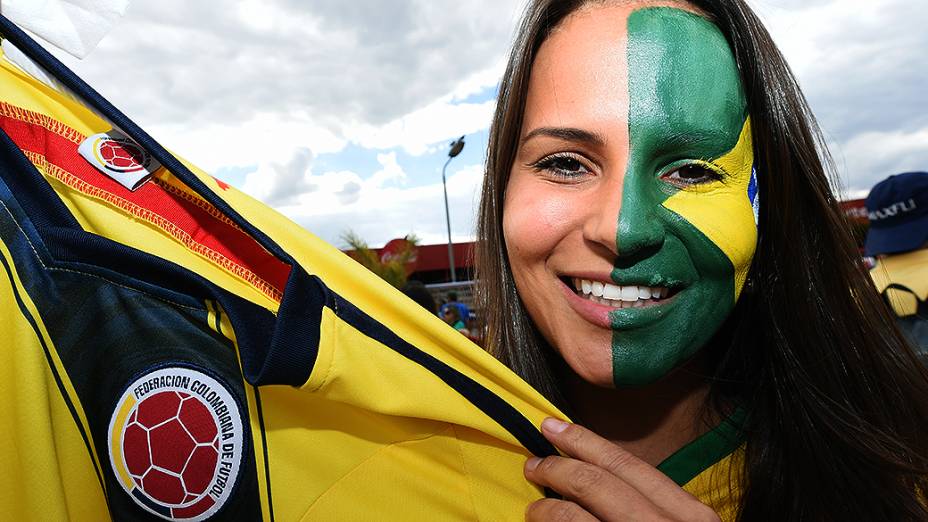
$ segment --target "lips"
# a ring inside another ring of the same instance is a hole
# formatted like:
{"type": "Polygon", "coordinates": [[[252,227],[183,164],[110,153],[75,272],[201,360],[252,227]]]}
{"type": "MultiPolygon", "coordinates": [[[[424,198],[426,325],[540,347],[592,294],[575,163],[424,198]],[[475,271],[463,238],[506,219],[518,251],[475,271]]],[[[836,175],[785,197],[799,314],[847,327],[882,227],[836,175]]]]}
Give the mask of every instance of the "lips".
{"type": "Polygon", "coordinates": [[[625,329],[642,327],[659,319],[667,314],[677,301],[676,296],[682,289],[673,287],[637,285],[620,285],[596,279],[588,279],[580,277],[564,276],[559,279],[568,304],[576,313],[586,321],[600,327],[610,329],[625,329]]]}
{"type": "Polygon", "coordinates": [[[570,278],[577,295],[596,303],[616,308],[638,308],[657,304],[670,295],[670,291],[667,287],[636,285],[619,285],[593,280],[578,278],[570,278]]]}

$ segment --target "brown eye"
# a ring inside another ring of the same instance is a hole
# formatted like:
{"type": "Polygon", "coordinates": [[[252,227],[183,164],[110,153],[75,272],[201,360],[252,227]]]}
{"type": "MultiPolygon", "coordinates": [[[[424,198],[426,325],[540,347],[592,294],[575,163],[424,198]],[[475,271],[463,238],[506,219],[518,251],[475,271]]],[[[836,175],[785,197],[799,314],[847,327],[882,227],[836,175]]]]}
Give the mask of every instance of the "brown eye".
{"type": "Polygon", "coordinates": [[[591,172],[578,157],[572,154],[564,153],[560,153],[545,157],[531,165],[536,171],[543,172],[558,178],[575,178],[589,174],[591,172]]]}
{"type": "Polygon", "coordinates": [[[722,179],[721,175],[716,171],[698,163],[691,163],[679,167],[661,176],[662,179],[678,187],[683,187],[708,183],[722,179]]]}

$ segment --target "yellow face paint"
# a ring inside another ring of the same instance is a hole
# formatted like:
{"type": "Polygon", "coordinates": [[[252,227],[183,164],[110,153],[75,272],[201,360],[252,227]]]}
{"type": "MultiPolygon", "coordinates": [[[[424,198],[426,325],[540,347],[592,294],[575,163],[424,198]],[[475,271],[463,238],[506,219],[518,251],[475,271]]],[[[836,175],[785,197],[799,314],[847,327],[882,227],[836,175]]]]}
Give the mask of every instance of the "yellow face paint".
{"type": "Polygon", "coordinates": [[[722,170],[727,175],[724,179],[682,190],[664,201],[663,206],[684,218],[722,251],[729,259],[734,269],[734,301],[740,296],[755,249],[757,240],[757,229],[755,225],[753,208],[749,193],[753,167],[753,151],[749,118],[745,123],[736,146],[724,156],[710,162],[722,170]]]}

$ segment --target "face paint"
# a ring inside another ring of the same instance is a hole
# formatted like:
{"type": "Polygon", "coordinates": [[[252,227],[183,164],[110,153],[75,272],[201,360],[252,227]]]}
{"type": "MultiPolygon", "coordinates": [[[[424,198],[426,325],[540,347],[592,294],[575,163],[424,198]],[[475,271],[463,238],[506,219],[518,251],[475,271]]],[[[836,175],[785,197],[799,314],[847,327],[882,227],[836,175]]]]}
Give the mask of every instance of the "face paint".
{"type": "Polygon", "coordinates": [[[628,17],[629,154],[617,231],[618,260],[610,277],[620,286],[639,285],[670,288],[671,297],[659,306],[618,309],[612,312],[613,379],[616,386],[644,385],[657,380],[694,355],[718,329],[733,308],[743,286],[756,245],[757,233],[752,200],[756,203],[756,181],[752,182],[753,160],[749,119],[737,67],[727,42],[716,26],[698,15],[674,8],[648,8],[635,11],[628,17]],[[703,178],[684,178],[681,172],[706,172],[703,178]]]}

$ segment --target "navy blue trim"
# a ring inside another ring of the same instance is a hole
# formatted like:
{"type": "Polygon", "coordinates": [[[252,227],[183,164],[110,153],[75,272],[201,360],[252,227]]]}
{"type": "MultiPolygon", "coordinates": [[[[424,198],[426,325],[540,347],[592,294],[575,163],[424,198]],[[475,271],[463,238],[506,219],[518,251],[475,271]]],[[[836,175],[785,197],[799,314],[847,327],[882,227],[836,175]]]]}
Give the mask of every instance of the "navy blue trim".
{"type": "Polygon", "coordinates": [[[103,492],[106,493],[101,472],[93,458],[93,453],[88,436],[84,429],[76,410],[65,389],[59,373],[52,359],[49,348],[43,337],[35,319],[26,307],[15,282],[10,265],[4,256],[0,253],[0,261],[9,279],[14,298],[23,316],[29,323],[42,347],[48,366],[52,374],[58,389],[71,415],[83,441],[103,492]]]}
{"type": "Polygon", "coordinates": [[[275,384],[283,384],[300,387],[308,380],[316,360],[320,336],[322,307],[325,299],[323,288],[316,277],[308,275],[298,264],[291,271],[276,318],[270,313],[254,316],[254,305],[243,300],[222,300],[221,304],[233,325],[250,324],[252,328],[234,330],[240,347],[243,375],[248,382],[256,386],[275,384]]]}
{"type": "Polygon", "coordinates": [[[174,156],[165,149],[161,145],[90,86],[4,16],[0,15],[0,33],[25,55],[42,67],[56,79],[135,141],[162,164],[169,171],[191,189],[234,221],[268,251],[288,264],[295,264],[290,256],[265,234],[240,216],[234,209],[212,191],[174,156]]]}
{"type": "Polygon", "coordinates": [[[264,460],[264,467],[266,487],[267,500],[269,511],[270,521],[274,522],[275,518],[273,506],[271,481],[267,441],[266,437],[264,417],[259,388],[256,386],[252,387],[254,393],[257,410],[259,425],[259,431],[261,435],[264,460]]]}
{"type": "MultiPolygon", "coordinates": [[[[275,518],[273,509],[272,492],[270,481],[270,473],[268,457],[268,451],[263,410],[261,400],[259,387],[245,383],[245,385],[251,388],[254,397],[258,419],[258,432],[261,438],[261,448],[264,460],[264,467],[265,483],[270,521],[274,522],[275,518]]],[[[214,312],[214,320],[215,330],[222,335],[221,316],[223,312],[218,302],[216,302],[216,309],[214,312]]],[[[260,474],[260,469],[255,471],[260,474]]]]}
{"type": "MultiPolygon", "coordinates": [[[[258,349],[241,350],[243,373],[248,382],[257,386],[271,384],[287,384],[293,386],[301,386],[308,380],[316,359],[320,337],[322,308],[325,301],[323,286],[315,276],[309,276],[300,265],[295,265],[291,270],[276,317],[270,316],[265,317],[266,324],[264,328],[256,328],[244,331],[236,330],[236,339],[258,349]]],[[[238,302],[223,303],[223,307],[234,324],[239,320],[246,320],[252,312],[250,306],[244,309],[238,302]]]]}
{"type": "Polygon", "coordinates": [[[475,406],[509,432],[528,450],[538,457],[559,455],[555,448],[525,416],[504,400],[469,377],[456,370],[440,360],[414,346],[340,296],[329,290],[333,309],[339,318],[352,326],[368,337],[377,341],[428,370],[454,389],[475,406]]]}

